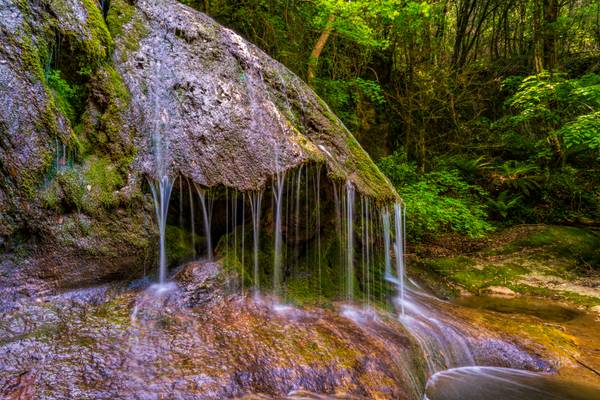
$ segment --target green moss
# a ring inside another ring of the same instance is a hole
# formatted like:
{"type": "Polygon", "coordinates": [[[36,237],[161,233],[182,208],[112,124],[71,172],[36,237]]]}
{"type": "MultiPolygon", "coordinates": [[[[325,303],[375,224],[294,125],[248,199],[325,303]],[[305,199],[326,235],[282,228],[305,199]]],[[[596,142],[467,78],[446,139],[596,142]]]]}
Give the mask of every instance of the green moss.
{"type": "Polygon", "coordinates": [[[113,37],[115,38],[124,34],[124,26],[131,21],[135,13],[135,7],[131,5],[125,0],[112,0],[107,17],[107,22],[108,28],[113,37]]]}
{"type": "Polygon", "coordinates": [[[561,290],[554,290],[542,287],[537,287],[524,284],[509,284],[508,287],[515,292],[532,296],[550,298],[558,300],[568,301],[568,302],[586,307],[592,307],[600,304],[600,298],[591,296],[581,295],[577,293],[561,290]]]}
{"type": "MultiPolygon", "coordinates": [[[[340,259],[340,250],[334,227],[326,227],[321,237],[320,259],[316,245],[302,246],[297,259],[292,245],[283,244],[284,275],[282,279],[282,300],[298,305],[310,305],[329,306],[333,301],[346,299],[346,284],[344,266],[344,261],[340,259]]],[[[246,229],[244,240],[245,245],[243,250],[241,245],[242,241],[241,228],[237,229],[237,252],[234,248],[234,233],[221,237],[216,252],[227,270],[231,271],[243,281],[244,288],[249,289],[254,286],[252,240],[252,229],[246,229]]],[[[273,271],[274,249],[272,236],[262,230],[260,238],[259,261],[259,285],[262,291],[270,292],[273,287],[273,271]]],[[[388,301],[391,290],[390,284],[383,279],[384,261],[375,259],[369,275],[370,279],[370,303],[384,309],[389,307],[388,301]]],[[[366,287],[361,287],[361,282],[365,280],[361,278],[362,268],[358,261],[355,266],[354,299],[366,301],[366,287]]],[[[309,214],[308,219],[313,220],[314,216],[309,214]]]]}
{"type": "Polygon", "coordinates": [[[56,179],[62,190],[63,196],[63,203],[68,207],[74,207],[79,210],[83,209],[85,190],[85,183],[80,175],[74,170],[67,170],[59,172],[56,176],[56,179]]]}
{"type": "Polygon", "coordinates": [[[373,197],[378,201],[383,202],[396,201],[397,197],[391,184],[385,176],[374,163],[366,152],[360,145],[358,141],[349,133],[347,133],[347,144],[353,157],[346,162],[346,169],[353,171],[357,171],[359,181],[359,190],[373,197]]]}
{"type": "Polygon", "coordinates": [[[113,67],[104,65],[94,73],[92,80],[93,84],[92,89],[103,105],[100,115],[92,115],[87,112],[83,114],[81,127],[78,127],[80,146],[83,155],[95,154],[110,158],[121,174],[126,174],[129,166],[135,155],[135,148],[133,144],[133,130],[126,131],[125,114],[128,110],[130,94],[120,75],[113,67]]]}
{"type": "MultiPolygon", "coordinates": [[[[172,225],[166,225],[166,239],[168,260],[170,265],[178,265],[186,261],[193,259],[194,253],[192,243],[192,235],[180,227],[172,225]]],[[[196,235],[195,239],[195,243],[201,243],[202,238],[196,235]]]]}
{"type": "Polygon", "coordinates": [[[56,185],[52,185],[41,192],[42,206],[48,209],[54,210],[58,210],[60,203],[60,196],[56,189],[56,185]]]}
{"type": "Polygon", "coordinates": [[[32,73],[32,77],[41,82],[45,82],[45,78],[44,69],[42,65],[40,53],[38,46],[35,45],[30,37],[25,33],[21,38],[19,45],[21,52],[21,60],[24,70],[32,73]]]}
{"type": "Polygon", "coordinates": [[[82,0],[84,6],[87,12],[87,17],[86,22],[90,31],[91,37],[84,39],[84,45],[88,56],[91,60],[108,58],[112,52],[112,49],[114,44],[112,38],[103,18],[102,14],[95,1],[93,0],[82,0]]]}
{"type": "Polygon", "coordinates": [[[124,185],[123,179],[117,169],[109,160],[101,158],[92,157],[85,161],[84,174],[86,181],[86,191],[89,186],[88,194],[92,199],[93,204],[98,204],[106,208],[114,207],[118,205],[118,198],[114,192],[124,185]]]}
{"type": "Polygon", "coordinates": [[[142,16],[136,12],[135,8],[129,4],[124,0],[113,0],[107,16],[107,22],[110,30],[114,38],[118,38],[118,41],[121,47],[121,62],[126,62],[129,53],[135,51],[139,48],[141,39],[150,32],[143,22],[142,16]]]}
{"type": "Polygon", "coordinates": [[[451,282],[454,282],[474,293],[479,293],[480,290],[490,286],[504,286],[516,280],[522,275],[528,272],[527,268],[514,264],[510,264],[477,266],[477,262],[473,259],[468,257],[454,257],[437,259],[424,262],[425,267],[435,272],[451,282]]]}

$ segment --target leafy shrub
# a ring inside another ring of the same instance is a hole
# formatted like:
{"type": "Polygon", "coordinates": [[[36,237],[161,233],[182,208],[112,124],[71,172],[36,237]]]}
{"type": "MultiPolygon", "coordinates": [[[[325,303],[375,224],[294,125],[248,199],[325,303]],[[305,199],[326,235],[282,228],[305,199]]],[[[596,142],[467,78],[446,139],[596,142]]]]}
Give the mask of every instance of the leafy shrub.
{"type": "Polygon", "coordinates": [[[408,233],[413,238],[420,240],[427,237],[449,232],[461,233],[471,237],[479,237],[492,230],[492,226],[486,221],[487,215],[485,207],[480,199],[487,194],[480,186],[470,184],[464,181],[458,170],[438,170],[419,175],[415,164],[407,161],[404,153],[397,152],[392,155],[384,158],[379,163],[379,167],[391,180],[406,203],[407,211],[407,225],[408,233]]]}
{"type": "Polygon", "coordinates": [[[582,146],[597,154],[600,147],[600,138],[598,134],[600,126],[600,75],[594,74],[588,74],[575,79],[569,79],[563,74],[554,74],[544,73],[523,78],[517,77],[509,77],[503,82],[503,87],[506,91],[513,92],[507,99],[505,103],[511,114],[502,118],[495,123],[494,127],[502,131],[511,131],[537,139],[537,145],[541,150],[541,156],[546,156],[543,149],[549,143],[555,147],[562,146],[567,149],[578,146],[582,146]]]}

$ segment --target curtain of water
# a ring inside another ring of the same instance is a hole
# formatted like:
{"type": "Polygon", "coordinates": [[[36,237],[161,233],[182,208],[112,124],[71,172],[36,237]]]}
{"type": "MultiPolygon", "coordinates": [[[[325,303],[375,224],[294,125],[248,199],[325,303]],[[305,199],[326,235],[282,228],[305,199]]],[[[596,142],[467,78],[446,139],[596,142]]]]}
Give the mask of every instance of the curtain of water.
{"type": "Polygon", "coordinates": [[[282,210],[283,194],[285,178],[285,173],[283,172],[277,174],[275,184],[273,191],[275,210],[274,255],[273,285],[273,289],[276,296],[281,296],[282,264],[282,210]]]}
{"type": "Polygon", "coordinates": [[[241,219],[242,223],[241,232],[241,260],[242,274],[241,283],[242,291],[242,295],[244,295],[245,272],[245,196],[242,195],[242,204],[241,211],[242,209],[241,219]]]}
{"type": "Polygon", "coordinates": [[[166,226],[168,209],[172,186],[168,176],[164,175],[158,182],[158,188],[156,182],[150,181],[150,186],[153,198],[159,229],[160,244],[159,271],[159,283],[165,283],[167,278],[166,238],[166,226]]]}
{"type": "Polygon", "coordinates": [[[366,292],[366,302],[368,308],[370,305],[370,293],[371,289],[370,284],[371,255],[370,247],[371,245],[371,233],[370,229],[371,225],[371,220],[370,199],[366,197],[365,213],[365,217],[366,225],[365,229],[366,241],[366,274],[363,275],[363,279],[365,280],[366,292]]]}
{"type": "Polygon", "coordinates": [[[321,254],[321,215],[320,192],[320,186],[321,164],[317,164],[316,187],[316,191],[315,195],[316,199],[316,214],[317,212],[316,221],[317,249],[318,281],[319,279],[319,301],[321,301],[322,293],[322,277],[321,254]]]}
{"type": "Polygon", "coordinates": [[[192,254],[192,258],[195,259],[196,257],[196,248],[195,241],[196,237],[195,230],[195,225],[194,202],[193,198],[192,185],[188,180],[188,191],[190,211],[190,226],[191,232],[192,254]]]}
{"type": "Polygon", "coordinates": [[[294,232],[294,248],[295,262],[294,264],[297,269],[299,265],[300,251],[299,245],[300,245],[299,235],[300,219],[300,208],[301,204],[300,201],[301,183],[303,166],[301,165],[298,170],[296,180],[295,206],[294,223],[295,227],[294,232]]]}
{"type": "Polygon", "coordinates": [[[400,305],[402,314],[404,314],[404,243],[403,220],[403,210],[401,204],[397,203],[394,206],[395,239],[395,255],[397,274],[399,291],[400,305]]]}
{"type": "Polygon", "coordinates": [[[255,296],[259,296],[260,292],[259,261],[259,244],[260,222],[261,203],[263,192],[259,191],[260,192],[249,192],[248,194],[252,216],[253,238],[253,267],[254,289],[255,296]]]}
{"type": "Polygon", "coordinates": [[[349,180],[346,184],[346,261],[347,265],[346,276],[346,283],[347,301],[353,301],[354,295],[354,248],[353,244],[354,232],[353,220],[354,216],[354,198],[355,192],[354,187],[349,180]]]}
{"type": "Polygon", "coordinates": [[[209,202],[207,206],[207,198],[205,190],[196,185],[195,186],[196,190],[200,199],[203,214],[203,218],[204,230],[206,239],[207,251],[207,257],[208,261],[213,261],[213,255],[211,235],[211,220],[209,215],[212,215],[212,199],[209,198],[209,202]]]}

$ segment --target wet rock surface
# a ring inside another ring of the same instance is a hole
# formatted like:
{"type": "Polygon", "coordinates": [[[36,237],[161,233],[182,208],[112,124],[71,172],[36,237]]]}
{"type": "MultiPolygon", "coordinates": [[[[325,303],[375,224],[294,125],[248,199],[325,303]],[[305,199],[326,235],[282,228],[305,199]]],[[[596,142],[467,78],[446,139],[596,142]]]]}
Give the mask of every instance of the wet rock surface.
{"type": "MultiPolygon", "coordinates": [[[[207,16],[172,0],[136,1],[132,17],[116,40],[116,64],[132,94],[132,113],[135,117],[133,124],[148,132],[160,129],[168,149],[169,169],[181,172],[203,186],[225,185],[241,190],[259,189],[278,171],[286,170],[308,161],[321,162],[327,165],[330,174],[354,182],[360,191],[380,199],[394,199],[396,195],[386,179],[374,166],[365,152],[338,119],[308,86],[286,68],[232,31],[221,26],[207,16]],[[128,40],[137,34],[139,42],[132,51],[128,40]]],[[[155,175],[154,155],[150,153],[149,135],[141,135],[139,167],[146,174],[155,175]]]]}
{"type": "MultiPolygon", "coordinates": [[[[282,305],[265,296],[257,300],[232,292],[232,277],[217,263],[193,263],[181,267],[174,275],[174,280],[164,285],[151,284],[148,279],[127,284],[109,284],[52,295],[24,295],[2,304],[0,330],[0,394],[4,398],[38,398],[57,399],[80,398],[116,399],[139,398],[245,398],[249,399],[288,398],[353,398],[420,399],[428,374],[425,358],[414,338],[396,317],[385,312],[337,304],[331,309],[282,305]]],[[[435,317],[446,329],[456,329],[466,341],[478,364],[551,372],[560,367],[559,356],[550,349],[540,352],[517,333],[504,333],[487,320],[490,316],[429,299],[439,312],[435,317]]]]}
{"type": "Polygon", "coordinates": [[[157,175],[156,136],[164,145],[164,162],[173,179],[179,174],[204,187],[225,186],[244,191],[264,188],[275,174],[308,162],[324,164],[330,177],[353,182],[357,190],[381,201],[393,201],[398,195],[349,132],[312,90],[291,72],[233,32],[175,0],[141,1],[111,0],[109,10],[101,10],[96,1],[66,0],[48,2],[7,0],[0,1],[0,248],[20,259],[12,285],[28,286],[32,280],[40,280],[60,289],[88,286],[117,279],[139,278],[155,258],[156,228],[152,221],[154,211],[145,181],[157,175]],[[56,88],[67,86],[77,93],[77,99],[68,99],[56,88]]]}
{"type": "Polygon", "coordinates": [[[365,314],[360,323],[341,316],[337,312],[317,309],[275,308],[267,297],[260,304],[238,295],[219,295],[218,286],[212,286],[217,296],[200,306],[188,307],[190,298],[196,300],[208,283],[207,276],[215,278],[215,268],[207,265],[207,275],[198,276],[198,264],[191,264],[179,275],[189,277],[163,286],[153,285],[138,289],[110,285],[38,298],[24,298],[3,310],[0,355],[0,394],[9,398],[20,393],[30,393],[32,398],[64,399],[69,398],[232,398],[257,393],[279,397],[297,390],[328,394],[345,393],[367,398],[417,399],[425,378],[420,366],[423,362],[414,344],[392,316],[379,313],[365,314]]]}

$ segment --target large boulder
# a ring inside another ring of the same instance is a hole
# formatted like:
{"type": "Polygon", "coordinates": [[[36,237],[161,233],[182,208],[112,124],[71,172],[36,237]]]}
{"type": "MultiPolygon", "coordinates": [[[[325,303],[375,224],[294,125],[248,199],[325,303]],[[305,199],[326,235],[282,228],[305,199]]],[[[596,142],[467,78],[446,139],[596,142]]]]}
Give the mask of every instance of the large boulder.
{"type": "Polygon", "coordinates": [[[361,147],[324,103],[294,74],[233,32],[221,26],[208,17],[173,0],[95,2],[91,0],[16,1],[0,0],[0,250],[9,253],[7,262],[1,263],[1,276],[51,282],[58,286],[79,286],[114,278],[140,275],[156,256],[156,233],[150,196],[143,182],[168,172],[171,177],[182,176],[204,187],[225,186],[244,191],[264,188],[273,176],[307,162],[324,163],[330,178],[352,182],[359,192],[383,202],[393,201],[397,195],[361,147]]]}

